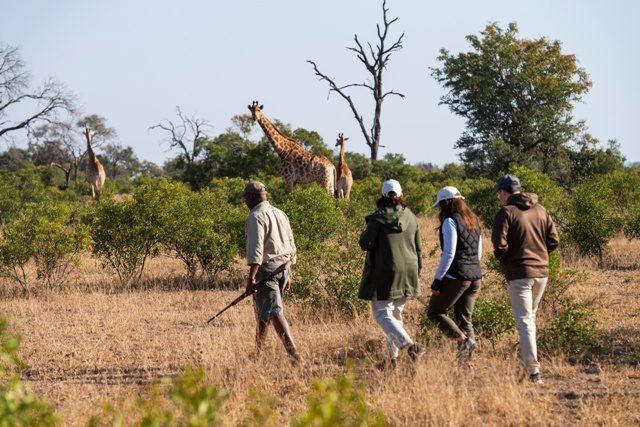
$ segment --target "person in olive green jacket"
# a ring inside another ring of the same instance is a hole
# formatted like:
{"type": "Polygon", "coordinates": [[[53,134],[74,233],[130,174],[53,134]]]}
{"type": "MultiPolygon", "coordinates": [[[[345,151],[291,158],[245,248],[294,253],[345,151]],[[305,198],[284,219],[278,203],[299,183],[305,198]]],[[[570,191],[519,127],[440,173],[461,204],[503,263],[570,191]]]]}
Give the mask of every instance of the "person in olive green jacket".
{"type": "Polygon", "coordinates": [[[367,251],[366,259],[358,298],[372,301],[372,309],[375,320],[386,334],[391,366],[395,368],[400,350],[406,348],[411,359],[415,361],[426,352],[424,346],[415,343],[404,328],[402,314],[407,298],[417,297],[421,295],[419,276],[421,266],[421,251],[420,236],[416,218],[402,198],[402,190],[399,182],[395,180],[384,181],[382,189],[382,196],[377,203],[377,210],[366,217],[367,225],[360,237],[359,243],[362,249],[367,251]]]}

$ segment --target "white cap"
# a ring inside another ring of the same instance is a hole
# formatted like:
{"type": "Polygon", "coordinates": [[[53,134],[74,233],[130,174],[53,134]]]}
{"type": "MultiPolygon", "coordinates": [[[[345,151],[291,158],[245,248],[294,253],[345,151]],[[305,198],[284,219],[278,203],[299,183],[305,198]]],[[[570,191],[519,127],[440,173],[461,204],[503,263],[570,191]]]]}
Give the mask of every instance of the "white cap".
{"type": "Polygon", "coordinates": [[[383,184],[381,193],[383,197],[388,197],[390,192],[395,192],[396,196],[400,197],[401,195],[402,197],[402,189],[400,184],[397,180],[392,179],[385,181],[383,184]]]}
{"type": "Polygon", "coordinates": [[[456,187],[451,186],[447,186],[438,191],[436,200],[432,206],[434,209],[441,201],[451,199],[464,199],[460,192],[456,187]]]}

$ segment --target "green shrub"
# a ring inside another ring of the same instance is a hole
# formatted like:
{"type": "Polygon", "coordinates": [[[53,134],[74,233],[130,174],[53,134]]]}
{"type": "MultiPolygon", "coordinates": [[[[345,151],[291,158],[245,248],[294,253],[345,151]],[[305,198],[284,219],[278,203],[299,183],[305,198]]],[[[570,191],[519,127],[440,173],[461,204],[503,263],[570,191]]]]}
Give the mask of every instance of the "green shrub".
{"type": "Polygon", "coordinates": [[[307,410],[296,418],[290,425],[297,427],[312,426],[317,427],[349,426],[385,426],[385,418],[382,412],[371,409],[367,401],[368,394],[364,386],[357,384],[352,370],[348,369],[345,373],[341,374],[335,379],[327,378],[314,381],[308,396],[307,410]]]}
{"type": "Polygon", "coordinates": [[[18,376],[9,374],[16,365],[20,365],[20,361],[15,354],[20,344],[20,338],[7,334],[7,324],[5,319],[0,318],[0,426],[53,426],[58,424],[58,419],[55,415],[53,409],[48,402],[37,397],[29,388],[22,384],[18,376]]]}
{"type": "Polygon", "coordinates": [[[93,416],[89,423],[91,427],[105,426],[180,426],[203,427],[224,425],[224,418],[221,412],[221,407],[227,397],[226,392],[206,383],[204,370],[187,368],[182,375],[176,378],[164,380],[162,384],[152,389],[150,396],[138,399],[134,409],[126,412],[112,405],[107,405],[102,416],[93,416]]]}
{"type": "Polygon", "coordinates": [[[171,207],[173,215],[172,220],[176,226],[169,227],[162,240],[168,248],[173,249],[184,262],[187,268],[189,278],[192,279],[195,274],[196,263],[207,276],[209,280],[213,281],[218,273],[228,268],[235,259],[239,251],[238,241],[243,234],[245,213],[240,208],[219,200],[213,193],[206,191],[185,194],[181,203],[176,203],[171,207]]]}
{"type": "Polygon", "coordinates": [[[540,348],[549,353],[557,353],[559,352],[570,355],[580,355],[589,354],[599,351],[601,340],[603,335],[596,323],[593,310],[585,305],[576,303],[569,298],[565,298],[560,302],[561,310],[552,317],[550,325],[544,328],[540,332],[539,342],[540,348]]]}
{"type": "Polygon", "coordinates": [[[356,315],[366,310],[366,303],[357,298],[364,259],[364,252],[359,248],[358,239],[365,225],[364,216],[372,211],[373,207],[366,207],[356,201],[347,202],[330,197],[317,185],[299,186],[293,193],[288,195],[282,206],[283,211],[289,216],[298,251],[297,263],[294,269],[292,292],[294,296],[325,308],[334,308],[348,315],[356,315]]]}
{"type": "Polygon", "coordinates": [[[93,254],[101,259],[104,267],[108,267],[115,271],[121,283],[126,286],[142,274],[146,260],[159,252],[158,244],[160,237],[158,230],[147,221],[139,201],[132,199],[127,199],[119,203],[109,199],[93,205],[86,211],[83,220],[89,227],[93,242],[92,250],[93,254]]]}
{"type": "Polygon", "coordinates": [[[537,194],[539,198],[539,202],[546,208],[556,223],[563,225],[565,221],[566,212],[568,208],[568,198],[563,188],[555,182],[547,175],[543,173],[534,171],[523,166],[516,166],[511,169],[510,173],[516,175],[520,180],[523,192],[531,192],[537,194]]]}
{"type": "Polygon", "coordinates": [[[496,301],[480,299],[477,300],[474,308],[473,319],[474,329],[481,337],[488,339],[493,346],[502,334],[513,331],[515,327],[515,323],[509,302],[507,298],[503,297],[502,299],[496,301]]]}
{"type": "Polygon", "coordinates": [[[320,244],[337,233],[341,225],[341,213],[336,200],[316,184],[297,186],[296,190],[288,195],[280,207],[285,212],[289,218],[298,250],[303,252],[320,244]]]}
{"type": "Polygon", "coordinates": [[[584,182],[576,188],[571,198],[566,228],[566,235],[572,243],[576,245],[582,255],[598,255],[601,259],[608,240],[621,230],[622,222],[612,202],[615,198],[617,192],[611,187],[610,176],[605,175],[595,177],[584,182]]]}
{"type": "Polygon", "coordinates": [[[279,403],[276,398],[268,394],[259,391],[259,390],[252,388],[249,392],[249,409],[250,415],[241,423],[242,427],[273,427],[278,426],[278,414],[277,409],[279,403]]]}
{"type": "Polygon", "coordinates": [[[40,285],[50,287],[60,285],[67,277],[72,266],[77,263],[79,254],[87,248],[89,243],[89,232],[86,226],[78,223],[75,213],[69,205],[58,203],[45,203],[41,204],[28,204],[16,219],[2,227],[3,238],[0,242],[0,275],[11,279],[21,284],[25,290],[29,290],[29,278],[26,271],[26,265],[33,258],[36,268],[36,277],[40,285]]]}

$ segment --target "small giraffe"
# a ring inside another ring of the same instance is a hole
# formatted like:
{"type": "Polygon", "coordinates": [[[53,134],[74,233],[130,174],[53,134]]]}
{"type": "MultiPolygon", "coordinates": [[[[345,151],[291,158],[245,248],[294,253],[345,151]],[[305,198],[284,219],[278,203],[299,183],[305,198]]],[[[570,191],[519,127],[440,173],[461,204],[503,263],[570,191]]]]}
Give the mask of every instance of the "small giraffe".
{"type": "Polygon", "coordinates": [[[350,193],[353,182],[352,173],[345,160],[345,153],[344,142],[350,138],[344,138],[343,133],[339,133],[337,140],[336,146],[340,145],[340,155],[338,171],[337,192],[338,198],[343,198],[348,201],[350,198],[350,193]]]}
{"type": "Polygon", "coordinates": [[[300,144],[286,136],[265,116],[260,112],[264,107],[254,100],[252,105],[248,107],[252,114],[253,120],[258,122],[281,160],[281,170],[287,191],[292,192],[297,183],[307,183],[316,182],[330,194],[334,195],[337,177],[335,166],[327,158],[310,153],[303,149],[300,144]]]}
{"type": "Polygon", "coordinates": [[[88,160],[86,170],[87,177],[91,186],[92,199],[99,198],[100,192],[104,185],[106,177],[104,169],[94,152],[91,145],[92,139],[95,132],[86,127],[85,132],[86,142],[87,140],[87,146],[88,160]]]}

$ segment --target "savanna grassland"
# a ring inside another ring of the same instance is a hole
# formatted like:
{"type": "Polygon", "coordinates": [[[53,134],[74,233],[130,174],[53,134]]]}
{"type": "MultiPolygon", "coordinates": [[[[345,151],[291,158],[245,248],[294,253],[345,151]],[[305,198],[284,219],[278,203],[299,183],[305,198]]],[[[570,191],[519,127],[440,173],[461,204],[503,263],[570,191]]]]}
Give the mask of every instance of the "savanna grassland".
{"type": "MultiPolygon", "coordinates": [[[[367,391],[369,407],[383,411],[389,425],[637,425],[640,421],[640,340],[638,336],[640,304],[640,242],[619,238],[612,239],[602,262],[568,253],[563,254],[564,267],[581,272],[565,292],[593,309],[597,325],[604,333],[599,353],[585,357],[542,353],[544,385],[536,386],[518,381],[516,335],[512,332],[502,335],[493,344],[482,338],[472,371],[456,368],[454,345],[432,330],[420,333],[421,316],[429,297],[426,291],[438,257],[426,250],[422,281],[426,295],[407,304],[405,319],[409,331],[427,342],[427,355],[414,366],[405,356],[396,371],[380,370],[386,352],[382,332],[368,314],[351,319],[287,299],[286,311],[304,361],[294,367],[272,331],[265,352],[255,353],[253,311],[248,299],[222,315],[212,326],[204,322],[237,295],[244,267],[239,260],[234,272],[221,278],[226,288],[206,291],[189,289],[181,284],[185,269],[179,261],[166,257],[152,259],[138,287],[123,290],[96,260],[86,255],[70,280],[61,288],[24,295],[14,292],[11,283],[3,283],[2,313],[10,320],[11,330],[24,338],[18,354],[25,366],[18,371],[22,380],[53,405],[64,426],[86,426],[92,416],[100,416],[107,401],[118,407],[126,420],[138,396],[147,396],[161,378],[178,376],[188,365],[205,369],[206,381],[229,392],[222,406],[223,425],[249,424],[250,409],[257,399],[269,406],[271,425],[285,425],[305,409],[311,384],[318,378],[333,377],[350,368],[367,391]]],[[[420,218],[425,249],[436,245],[435,219],[420,218]]],[[[495,273],[486,274],[484,293],[501,293],[495,273]]],[[[540,323],[549,322],[542,307],[540,323]]],[[[485,249],[491,245],[485,235],[485,249]]]]}

